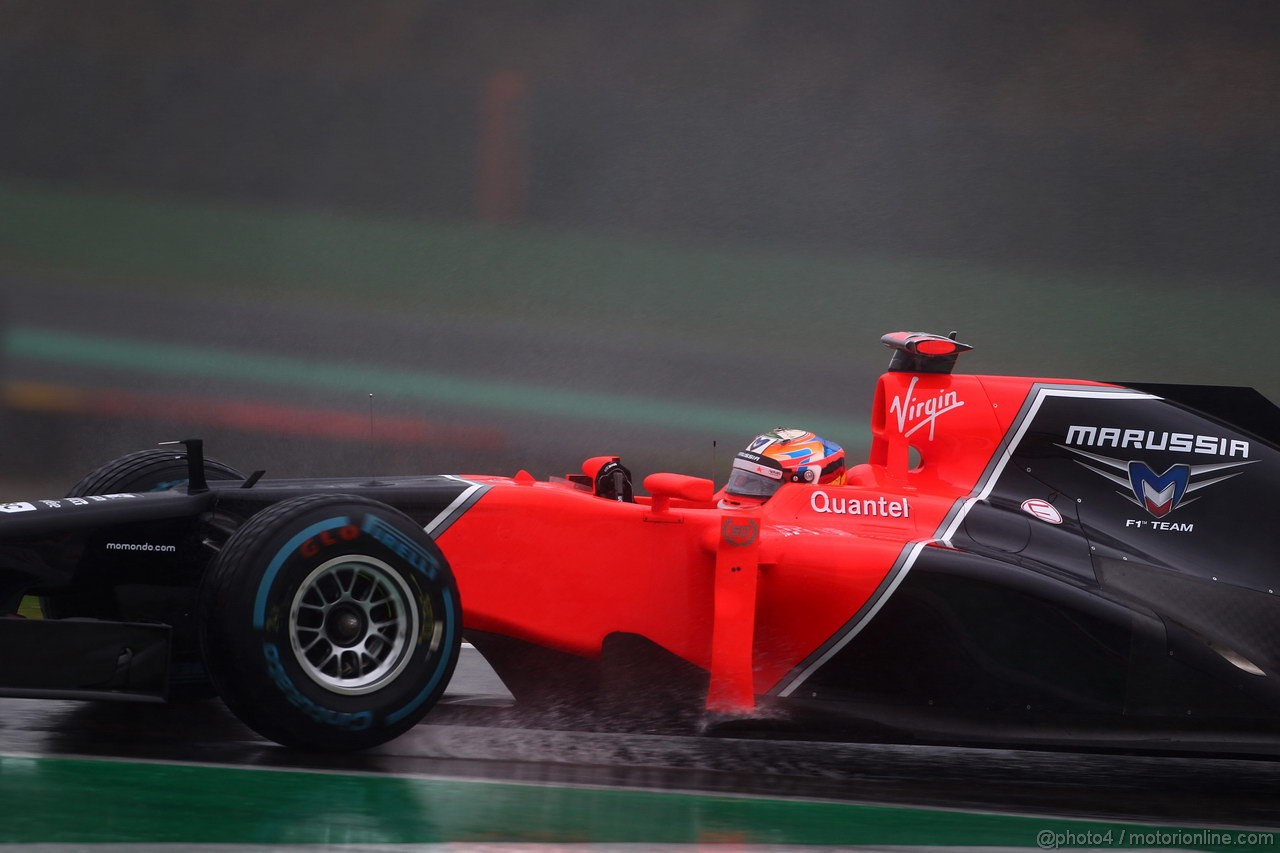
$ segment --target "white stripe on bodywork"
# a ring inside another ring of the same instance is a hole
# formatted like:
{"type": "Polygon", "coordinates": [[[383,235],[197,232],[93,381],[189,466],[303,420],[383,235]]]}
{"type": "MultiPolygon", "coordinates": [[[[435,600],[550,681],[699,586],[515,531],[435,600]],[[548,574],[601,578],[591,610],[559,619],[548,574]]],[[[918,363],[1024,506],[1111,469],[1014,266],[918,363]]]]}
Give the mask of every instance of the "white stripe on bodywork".
{"type": "Polygon", "coordinates": [[[440,513],[424,527],[426,533],[433,537],[441,533],[479,497],[478,493],[489,489],[487,485],[471,481],[452,475],[443,475],[447,478],[464,484],[469,487],[461,493],[440,513]]]}
{"type": "Polygon", "coordinates": [[[985,473],[974,494],[966,498],[958,513],[952,519],[948,526],[944,520],[945,531],[935,538],[948,545],[974,505],[989,498],[1018,446],[1028,430],[1045,399],[1049,397],[1060,397],[1090,399],[1120,399],[1139,400],[1161,399],[1155,395],[1127,390],[1040,388],[1028,410],[1020,415],[1021,419],[1012,437],[1005,443],[1003,451],[998,454],[994,467],[985,473]]]}
{"type": "Polygon", "coordinates": [[[920,552],[929,543],[926,539],[909,544],[906,560],[895,574],[891,572],[891,578],[887,586],[878,590],[878,595],[871,607],[817,658],[807,665],[797,674],[793,676],[791,683],[776,694],[783,697],[790,696],[807,678],[824,665],[837,653],[856,637],[888,600],[906,575],[920,552]]]}
{"type": "Polygon", "coordinates": [[[1036,385],[1032,389],[1034,396],[1018,415],[1012,435],[1008,434],[970,495],[960,501],[958,507],[947,514],[932,537],[908,543],[886,579],[873,594],[872,605],[863,612],[855,615],[833,639],[827,640],[812,659],[803,662],[778,683],[787,683],[783,689],[774,688],[777,696],[787,697],[858,635],[882,608],[906,577],[926,546],[936,543],[950,545],[950,539],[960,527],[973,506],[989,497],[1046,398],[1052,397],[1125,399],[1161,399],[1155,395],[1123,389],[1098,388],[1094,389],[1068,388],[1036,385]]]}

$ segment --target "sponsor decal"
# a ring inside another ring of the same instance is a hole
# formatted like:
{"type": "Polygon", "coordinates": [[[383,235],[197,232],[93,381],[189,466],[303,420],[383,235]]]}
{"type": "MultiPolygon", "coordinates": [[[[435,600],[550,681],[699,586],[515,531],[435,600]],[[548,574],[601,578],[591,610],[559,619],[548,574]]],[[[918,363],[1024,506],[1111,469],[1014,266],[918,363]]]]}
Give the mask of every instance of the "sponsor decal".
{"type": "Polygon", "coordinates": [[[1054,505],[1045,499],[1028,499],[1021,504],[1021,509],[1030,515],[1044,522],[1057,525],[1062,523],[1063,519],[1060,513],[1054,505]]]}
{"type": "Polygon", "coordinates": [[[325,530],[303,542],[299,547],[298,551],[305,557],[314,557],[323,550],[344,541],[352,541],[360,536],[360,529],[354,525],[348,524],[335,529],[325,530]]]}
{"type": "Polygon", "coordinates": [[[132,499],[138,495],[121,493],[80,498],[46,499],[35,502],[12,502],[0,503],[0,513],[9,514],[34,511],[43,507],[51,509],[63,509],[67,506],[87,506],[94,502],[102,503],[122,499],[132,499]]]}
{"type": "Polygon", "coordinates": [[[893,499],[882,496],[875,498],[864,498],[833,496],[822,490],[815,490],[810,497],[811,508],[814,512],[858,516],[889,518],[910,518],[910,507],[907,498],[893,499]]]}
{"type": "Polygon", "coordinates": [[[722,539],[728,545],[738,547],[745,547],[755,542],[759,534],[759,522],[754,519],[745,519],[727,518],[722,521],[722,539]]]}
{"type": "Polygon", "coordinates": [[[760,452],[773,445],[802,439],[813,436],[806,430],[779,428],[758,436],[749,444],[746,450],[752,453],[760,452]]]}
{"type": "Polygon", "coordinates": [[[1132,461],[1128,463],[1129,478],[1135,495],[1149,513],[1156,518],[1161,518],[1182,503],[1189,485],[1191,470],[1189,465],[1182,464],[1174,465],[1159,475],[1144,462],[1132,461]]]}
{"type": "Polygon", "coordinates": [[[113,551],[147,552],[162,553],[176,553],[177,549],[176,545],[157,545],[149,543],[118,543],[110,542],[105,545],[106,550],[113,551]]]}
{"type": "MultiPolygon", "coordinates": [[[[1197,465],[1175,464],[1159,473],[1146,462],[1138,460],[1126,460],[1108,457],[1064,445],[1057,445],[1085,459],[1075,459],[1078,464],[1103,478],[1125,488],[1118,494],[1147,511],[1152,518],[1160,519],[1180,508],[1196,501],[1199,497],[1187,497],[1193,493],[1233,478],[1244,472],[1234,470],[1261,460],[1251,460],[1197,465]]],[[[1234,444],[1244,444],[1247,451],[1247,442],[1230,442],[1234,444]]]]}
{"type": "Polygon", "coordinates": [[[368,534],[430,578],[434,578],[436,573],[436,560],[432,555],[412,539],[374,515],[370,514],[365,517],[362,529],[368,534]]]}
{"type": "Polygon", "coordinates": [[[931,396],[922,398],[916,396],[915,389],[920,377],[916,376],[911,379],[905,395],[895,397],[890,405],[890,414],[896,418],[898,431],[905,437],[910,437],[925,426],[929,427],[927,437],[930,442],[934,439],[937,420],[941,415],[965,405],[955,391],[940,389],[931,396]]]}
{"type": "Polygon", "coordinates": [[[760,457],[740,452],[733,462],[733,469],[742,470],[770,478],[779,480],[783,478],[784,474],[780,467],[758,464],[760,457]],[[748,460],[748,456],[753,457],[748,460]]]}
{"type": "Polygon", "coordinates": [[[284,669],[277,646],[268,642],[263,647],[269,677],[291,703],[310,718],[319,723],[351,731],[365,731],[372,725],[373,719],[372,713],[368,711],[350,712],[338,712],[323,707],[301,693],[284,669]]]}
{"type": "Polygon", "coordinates": [[[1123,428],[1073,425],[1068,428],[1066,444],[1087,447],[1164,451],[1231,457],[1239,456],[1244,459],[1249,458],[1250,442],[1239,439],[1230,439],[1218,436],[1123,428]]]}
{"type": "Polygon", "coordinates": [[[1170,522],[1141,519],[1126,519],[1126,528],[1133,528],[1156,531],[1179,532],[1187,533],[1194,532],[1194,523],[1181,522],[1170,522]]]}

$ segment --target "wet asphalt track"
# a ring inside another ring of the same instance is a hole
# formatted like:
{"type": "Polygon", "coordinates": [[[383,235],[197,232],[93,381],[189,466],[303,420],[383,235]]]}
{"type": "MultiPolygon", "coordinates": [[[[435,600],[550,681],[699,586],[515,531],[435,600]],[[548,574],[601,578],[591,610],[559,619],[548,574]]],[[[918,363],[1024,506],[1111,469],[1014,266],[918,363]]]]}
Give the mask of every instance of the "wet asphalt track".
{"type": "Polygon", "coordinates": [[[244,728],[215,700],[186,707],[0,699],[0,755],[87,756],[134,760],[193,762],[243,768],[294,768],[417,777],[423,776],[553,785],[761,795],[775,798],[911,805],[1035,815],[1071,816],[1190,826],[1280,827],[1280,759],[1108,753],[891,744],[784,741],[752,737],[607,732],[585,720],[586,731],[535,721],[523,722],[506,706],[501,685],[473,651],[466,653],[444,703],[410,733],[373,751],[351,755],[302,754],[279,748],[244,728]]]}

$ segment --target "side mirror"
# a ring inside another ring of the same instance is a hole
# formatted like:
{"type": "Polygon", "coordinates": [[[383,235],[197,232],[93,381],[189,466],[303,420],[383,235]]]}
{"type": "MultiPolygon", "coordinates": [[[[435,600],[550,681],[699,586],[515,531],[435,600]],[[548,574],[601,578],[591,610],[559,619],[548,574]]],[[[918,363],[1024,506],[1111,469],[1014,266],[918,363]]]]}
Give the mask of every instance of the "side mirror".
{"type": "Polygon", "coordinates": [[[589,478],[593,493],[597,496],[621,502],[634,502],[631,478],[631,471],[622,465],[618,456],[602,456],[586,459],[583,464],[583,473],[589,478]]]}
{"type": "Polygon", "coordinates": [[[643,482],[644,487],[652,497],[652,512],[658,514],[668,512],[671,498],[693,502],[704,503],[711,501],[715,493],[714,483],[709,479],[671,473],[655,473],[646,477],[643,482]]]}

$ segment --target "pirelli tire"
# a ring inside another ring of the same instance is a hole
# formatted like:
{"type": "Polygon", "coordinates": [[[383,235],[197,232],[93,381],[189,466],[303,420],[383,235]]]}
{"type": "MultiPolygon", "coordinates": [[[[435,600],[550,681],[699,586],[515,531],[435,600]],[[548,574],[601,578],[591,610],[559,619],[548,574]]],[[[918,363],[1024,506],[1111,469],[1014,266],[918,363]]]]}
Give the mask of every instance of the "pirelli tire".
{"type": "MultiPolygon", "coordinates": [[[[160,491],[187,484],[188,478],[188,465],[185,451],[158,449],[147,449],[118,458],[97,468],[78,481],[68,492],[67,497],[80,497],[95,495],[160,491]]],[[[218,460],[205,458],[204,465],[205,476],[209,481],[225,480],[244,480],[244,474],[218,460]]]]}
{"type": "Polygon", "coordinates": [[[346,751],[370,747],[395,738],[416,724],[435,705],[454,671],[461,643],[461,608],[456,585],[444,556],[416,522],[389,506],[357,496],[313,495],[286,500],[253,516],[231,537],[202,583],[199,608],[201,640],[206,664],[218,693],[234,714],[258,733],[285,746],[309,750],[346,751]]]}

